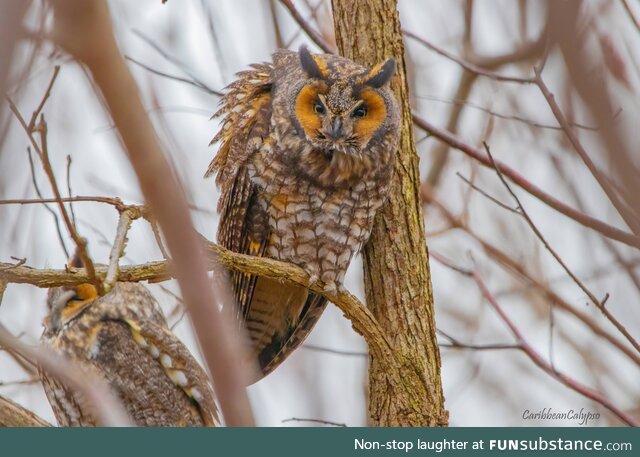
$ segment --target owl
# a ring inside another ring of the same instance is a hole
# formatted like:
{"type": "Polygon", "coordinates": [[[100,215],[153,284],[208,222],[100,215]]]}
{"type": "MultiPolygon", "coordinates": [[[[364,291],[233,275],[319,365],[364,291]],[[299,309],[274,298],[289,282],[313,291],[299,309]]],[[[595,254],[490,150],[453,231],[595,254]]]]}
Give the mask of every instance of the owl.
{"type": "MultiPolygon", "coordinates": [[[[104,379],[119,398],[134,423],[140,426],[213,426],[217,419],[214,395],[206,374],[186,348],[169,329],[159,306],[147,289],[139,283],[118,283],[106,296],[98,297],[94,286],[86,284],[71,288],[50,288],[48,295],[49,313],[44,322],[43,343],[80,365],[86,370],[104,379]]],[[[90,404],[41,370],[41,377],[46,394],[60,426],[92,426],[97,424],[90,404]]]]}
{"type": "MultiPolygon", "coordinates": [[[[298,265],[309,274],[310,282],[330,291],[340,289],[350,261],[368,239],[375,214],[388,196],[399,134],[400,116],[397,103],[388,84],[395,71],[395,60],[391,58],[369,69],[342,57],[327,54],[313,55],[304,46],[297,52],[278,50],[273,55],[273,63],[253,64],[251,70],[240,72],[236,81],[229,85],[216,116],[223,116],[221,129],[211,142],[220,145],[206,175],[214,174],[221,192],[218,204],[220,218],[217,239],[222,246],[239,253],[268,257],[298,265]]],[[[319,318],[326,305],[324,298],[301,287],[247,274],[233,273],[232,279],[240,317],[250,337],[254,354],[261,369],[258,379],[273,370],[301,343],[319,318]]]]}

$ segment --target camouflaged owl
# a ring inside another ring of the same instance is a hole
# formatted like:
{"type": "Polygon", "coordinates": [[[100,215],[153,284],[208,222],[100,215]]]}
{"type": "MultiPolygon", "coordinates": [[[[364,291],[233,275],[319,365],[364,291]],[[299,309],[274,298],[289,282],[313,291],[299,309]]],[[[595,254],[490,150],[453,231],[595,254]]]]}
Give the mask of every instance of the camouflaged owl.
{"type": "MultiPolygon", "coordinates": [[[[313,55],[304,46],[297,52],[279,50],[273,54],[273,63],[255,64],[228,87],[217,116],[223,116],[222,127],[211,143],[219,142],[219,149],[206,174],[214,174],[221,191],[218,207],[220,218],[217,238],[221,245],[236,252],[267,257],[296,264],[308,272],[311,281],[328,290],[340,289],[350,261],[368,239],[375,214],[388,196],[400,126],[400,112],[388,84],[395,71],[395,61],[391,58],[369,69],[339,56],[325,54],[313,55]]],[[[325,299],[301,287],[242,273],[233,273],[233,284],[241,317],[248,331],[263,375],[269,373],[297,347],[311,330],[326,306],[325,299]]]]}
{"type": "MultiPolygon", "coordinates": [[[[50,289],[48,296],[49,313],[44,322],[45,328],[42,338],[43,343],[88,371],[104,379],[120,400],[134,423],[139,426],[212,426],[218,421],[213,391],[206,374],[187,349],[169,329],[157,303],[145,287],[137,283],[117,283],[113,290],[102,297],[98,297],[94,285],[84,284],[71,288],[61,287],[50,289]]],[[[95,426],[96,418],[92,406],[42,370],[41,375],[45,392],[60,426],[95,426]]]]}

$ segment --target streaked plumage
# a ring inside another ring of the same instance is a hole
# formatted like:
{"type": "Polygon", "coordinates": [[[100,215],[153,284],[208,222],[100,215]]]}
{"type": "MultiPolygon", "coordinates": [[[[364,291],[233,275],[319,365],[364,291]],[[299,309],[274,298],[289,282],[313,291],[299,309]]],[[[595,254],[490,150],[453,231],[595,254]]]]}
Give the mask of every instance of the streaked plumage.
{"type": "MultiPolygon", "coordinates": [[[[187,349],[171,332],[157,303],[145,287],[136,283],[118,283],[111,292],[97,299],[94,287],[87,284],[70,289],[56,288],[50,290],[48,296],[49,313],[44,323],[43,343],[79,364],[86,370],[104,378],[120,399],[135,424],[141,426],[213,426],[217,419],[214,395],[206,374],[187,349]]],[[[41,372],[44,389],[60,426],[93,426],[97,423],[89,405],[56,380],[41,372]]]]}
{"type": "MultiPolygon", "coordinates": [[[[217,116],[223,116],[222,128],[212,141],[221,145],[206,175],[215,173],[220,190],[218,242],[233,251],[272,258],[297,264],[308,272],[312,283],[320,283],[327,291],[340,288],[350,261],[368,239],[375,214],[387,197],[393,168],[393,158],[399,135],[399,110],[387,83],[394,72],[395,62],[391,59],[370,69],[338,56],[313,55],[302,47],[300,53],[282,50],[273,54],[273,63],[251,65],[252,69],[238,74],[238,79],[228,87],[217,116]]],[[[325,299],[302,288],[235,272],[233,282],[240,313],[249,334],[263,375],[269,373],[297,347],[311,330],[326,306],[325,299]]]]}

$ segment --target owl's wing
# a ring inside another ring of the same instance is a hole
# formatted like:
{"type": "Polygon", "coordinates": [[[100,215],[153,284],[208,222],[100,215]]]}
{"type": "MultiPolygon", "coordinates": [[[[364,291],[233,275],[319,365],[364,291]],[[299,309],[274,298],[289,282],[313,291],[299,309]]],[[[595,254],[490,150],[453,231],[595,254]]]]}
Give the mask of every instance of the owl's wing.
{"type": "MultiPolygon", "coordinates": [[[[212,142],[220,142],[220,147],[206,175],[216,173],[216,180],[221,190],[218,206],[220,217],[217,239],[221,245],[235,252],[257,256],[265,256],[270,242],[270,231],[266,203],[260,200],[259,190],[250,178],[247,166],[249,160],[259,149],[276,147],[270,133],[271,111],[272,67],[268,64],[254,66],[253,70],[240,73],[239,79],[230,85],[217,115],[224,115],[221,129],[212,142]]],[[[267,374],[280,364],[304,339],[312,329],[326,305],[326,300],[302,287],[284,284],[279,281],[233,271],[232,281],[239,314],[248,332],[263,375],[267,374]]]]}
{"type": "MultiPolygon", "coordinates": [[[[127,319],[124,323],[128,326],[136,344],[150,356],[155,364],[154,369],[159,366],[167,377],[194,405],[203,425],[212,426],[219,422],[214,393],[207,375],[185,346],[169,329],[150,321],[135,322],[127,319]]],[[[154,401],[161,401],[165,408],[171,408],[173,403],[175,410],[182,401],[175,399],[159,398],[154,401]]],[[[157,379],[150,379],[147,370],[141,373],[146,384],[160,381],[161,376],[156,376],[157,379]]],[[[152,391],[153,395],[169,395],[171,389],[157,388],[152,391]]],[[[180,425],[193,425],[186,423],[180,425]]],[[[152,413],[157,414],[157,410],[152,413]]]]}
{"type": "Polygon", "coordinates": [[[92,415],[86,412],[86,407],[82,406],[80,401],[71,390],[67,389],[65,385],[59,382],[54,378],[49,376],[45,371],[39,368],[39,375],[47,398],[51,406],[57,421],[59,427],[82,427],[95,426],[96,422],[92,415]]]}

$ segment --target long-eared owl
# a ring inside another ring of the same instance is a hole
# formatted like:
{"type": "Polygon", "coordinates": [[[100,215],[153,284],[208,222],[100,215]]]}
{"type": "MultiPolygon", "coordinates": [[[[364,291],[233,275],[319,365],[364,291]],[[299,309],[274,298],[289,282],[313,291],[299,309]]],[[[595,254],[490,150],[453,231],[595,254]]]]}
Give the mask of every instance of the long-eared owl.
{"type": "MultiPolygon", "coordinates": [[[[145,287],[137,283],[118,283],[109,293],[99,298],[93,285],[85,284],[70,288],[61,287],[50,289],[48,295],[49,313],[44,322],[43,343],[78,364],[87,371],[105,379],[125,408],[134,423],[139,426],[213,426],[217,419],[214,395],[206,374],[187,349],[170,330],[156,301],[145,287]]],[[[97,424],[91,405],[42,370],[41,375],[45,392],[60,426],[92,426],[97,424]]]]}
{"type": "MultiPolygon", "coordinates": [[[[221,143],[206,175],[214,174],[221,191],[218,207],[220,218],[217,238],[221,245],[236,252],[269,257],[299,265],[310,275],[310,282],[319,284],[326,290],[340,289],[350,261],[368,239],[375,214],[388,196],[399,134],[400,116],[396,101],[387,84],[395,72],[395,61],[391,58],[369,69],[339,56],[325,54],[313,55],[303,46],[299,53],[280,49],[273,54],[273,63],[253,64],[251,70],[240,72],[236,81],[229,85],[216,116],[223,116],[222,127],[211,143],[221,143]]],[[[300,344],[311,330],[326,306],[324,298],[301,287],[241,273],[233,273],[233,283],[241,320],[245,323],[262,375],[268,374],[300,344]]]]}

